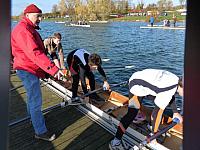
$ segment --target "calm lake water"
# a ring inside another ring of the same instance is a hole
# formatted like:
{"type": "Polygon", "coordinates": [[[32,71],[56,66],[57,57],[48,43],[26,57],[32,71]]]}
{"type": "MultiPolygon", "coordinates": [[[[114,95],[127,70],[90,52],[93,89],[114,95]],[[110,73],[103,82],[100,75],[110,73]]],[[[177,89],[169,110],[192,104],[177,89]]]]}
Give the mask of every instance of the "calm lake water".
{"type": "MultiPolygon", "coordinates": [[[[103,67],[122,66],[134,65],[134,68],[128,69],[105,69],[108,79],[109,83],[112,84],[118,83],[129,79],[133,72],[147,68],[165,69],[179,75],[183,75],[184,57],[185,30],[175,30],[153,29],[140,29],[140,26],[146,26],[147,24],[143,22],[111,22],[107,24],[91,24],[91,28],[73,27],[69,27],[62,24],[51,22],[41,22],[40,26],[42,30],[39,31],[43,39],[51,35],[55,32],[60,32],[62,35],[62,43],[65,55],[66,55],[72,50],[79,48],[83,48],[87,50],[92,53],[94,52],[99,54],[104,59],[111,59],[103,62],[103,67]]],[[[126,95],[128,94],[128,90],[125,86],[120,88],[115,89],[126,95]]],[[[182,101],[178,96],[178,104],[180,108],[182,104],[182,101]]],[[[97,72],[96,77],[98,79],[102,79],[97,72]]],[[[185,25],[181,22],[178,22],[177,25],[185,25]]],[[[12,22],[12,27],[17,23],[12,22]]]]}

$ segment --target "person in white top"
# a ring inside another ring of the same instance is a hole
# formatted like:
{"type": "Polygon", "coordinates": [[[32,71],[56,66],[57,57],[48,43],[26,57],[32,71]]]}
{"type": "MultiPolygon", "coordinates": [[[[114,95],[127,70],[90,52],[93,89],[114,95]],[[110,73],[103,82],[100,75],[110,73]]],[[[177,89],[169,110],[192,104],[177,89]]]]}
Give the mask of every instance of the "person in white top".
{"type": "Polygon", "coordinates": [[[126,115],[122,118],[120,122],[116,133],[114,138],[109,145],[109,148],[112,150],[123,147],[122,146],[121,141],[123,135],[128,127],[133,121],[137,114],[141,106],[141,100],[146,96],[152,96],[155,104],[155,107],[152,113],[151,118],[153,129],[152,128],[153,133],[156,133],[160,124],[163,112],[169,104],[172,109],[173,113],[173,118],[178,118],[181,124],[183,120],[182,116],[178,113],[175,101],[175,96],[176,92],[181,96],[183,96],[183,85],[182,78],[177,77],[176,75],[168,71],[155,69],[147,69],[133,73],[129,80],[129,102],[128,111],[126,115]]]}
{"type": "MultiPolygon", "coordinates": [[[[95,90],[95,78],[93,72],[94,70],[98,70],[98,72],[102,75],[103,79],[103,87],[105,90],[109,90],[110,88],[109,84],[108,84],[106,75],[102,67],[102,63],[101,58],[98,54],[95,53],[91,54],[87,51],[86,50],[81,48],[82,49],[76,49],[70,52],[67,57],[67,61],[69,69],[71,73],[73,79],[72,88],[72,98],[76,98],[78,89],[79,79],[81,80],[81,84],[84,95],[88,93],[89,92],[87,87],[86,80],[86,76],[89,80],[90,90],[93,91],[95,90]]],[[[94,93],[89,96],[92,100],[100,101],[100,97],[96,94],[98,93],[94,93]]]]}

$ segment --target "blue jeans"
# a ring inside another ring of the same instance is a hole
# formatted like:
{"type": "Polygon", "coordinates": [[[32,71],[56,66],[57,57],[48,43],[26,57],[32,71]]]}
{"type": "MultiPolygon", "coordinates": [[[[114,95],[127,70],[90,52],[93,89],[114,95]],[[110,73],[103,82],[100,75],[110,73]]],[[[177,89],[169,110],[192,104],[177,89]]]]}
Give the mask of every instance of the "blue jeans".
{"type": "Polygon", "coordinates": [[[40,82],[38,77],[26,71],[22,70],[17,70],[17,76],[21,79],[27,93],[27,111],[29,115],[30,115],[34,130],[37,135],[42,134],[48,131],[47,130],[45,123],[44,117],[41,110],[42,102],[42,95],[40,86],[40,82]]]}

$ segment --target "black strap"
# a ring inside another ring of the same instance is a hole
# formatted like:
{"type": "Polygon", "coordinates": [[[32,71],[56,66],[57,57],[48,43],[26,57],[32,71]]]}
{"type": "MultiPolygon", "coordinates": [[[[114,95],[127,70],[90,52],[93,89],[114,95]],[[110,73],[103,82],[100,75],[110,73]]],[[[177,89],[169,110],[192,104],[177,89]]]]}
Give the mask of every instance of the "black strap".
{"type": "Polygon", "coordinates": [[[147,82],[147,81],[140,79],[134,79],[130,81],[129,84],[129,89],[130,89],[135,85],[140,85],[144,87],[146,87],[150,89],[156,93],[160,93],[166,91],[168,91],[176,87],[177,87],[178,84],[173,85],[168,87],[162,88],[160,88],[147,82]]]}

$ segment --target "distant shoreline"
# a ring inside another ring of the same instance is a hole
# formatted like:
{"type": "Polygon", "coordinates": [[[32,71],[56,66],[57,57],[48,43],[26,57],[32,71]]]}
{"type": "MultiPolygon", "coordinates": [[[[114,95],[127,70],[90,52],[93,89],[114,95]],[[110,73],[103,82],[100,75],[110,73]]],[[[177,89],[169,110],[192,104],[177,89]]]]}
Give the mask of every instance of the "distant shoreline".
{"type": "MultiPolygon", "coordinates": [[[[124,16],[122,17],[118,17],[110,18],[106,20],[103,21],[114,22],[149,22],[149,16],[124,16]]],[[[62,22],[68,22],[72,21],[68,18],[47,18],[43,19],[43,21],[47,21],[62,22]]],[[[171,14],[166,15],[168,16],[159,16],[155,18],[155,23],[160,22],[166,19],[172,21],[173,21],[173,15],[171,14]]],[[[182,16],[177,14],[176,17],[177,15],[177,22],[185,22],[186,20],[186,16],[182,16]]],[[[15,20],[17,21],[21,18],[18,16],[12,16],[12,20],[15,20]]],[[[99,20],[100,22],[99,23],[102,21],[100,20],[99,20]]],[[[96,22],[95,20],[94,22],[96,22]]],[[[98,24],[98,21],[97,22],[98,24]]]]}
{"type": "MultiPolygon", "coordinates": [[[[125,20],[127,19],[122,20],[124,19],[116,20],[110,19],[112,20],[108,20],[108,22],[146,22],[149,23],[145,20],[125,20]]],[[[61,21],[65,22],[64,21],[68,22],[68,20],[64,20],[52,19],[45,19],[41,21],[50,22],[56,22],[57,20],[57,22],[61,21]]],[[[19,19],[11,19],[11,21],[19,21],[19,19]]],[[[187,20],[179,20],[176,22],[184,22],[187,20]]],[[[162,22],[162,20],[160,21],[155,22],[155,23],[162,22]]]]}

